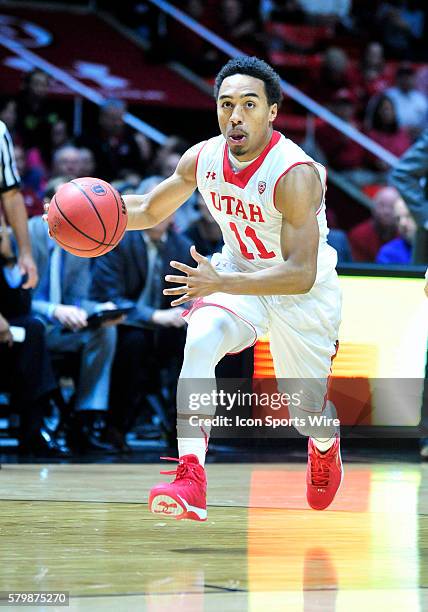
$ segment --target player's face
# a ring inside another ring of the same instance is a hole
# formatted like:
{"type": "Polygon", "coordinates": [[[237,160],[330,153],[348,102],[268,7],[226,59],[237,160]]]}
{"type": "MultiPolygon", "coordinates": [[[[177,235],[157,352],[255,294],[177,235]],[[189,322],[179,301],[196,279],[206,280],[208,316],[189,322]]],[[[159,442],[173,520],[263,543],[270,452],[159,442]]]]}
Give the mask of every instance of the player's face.
{"type": "Polygon", "coordinates": [[[217,101],[217,112],[220,129],[228,144],[233,155],[243,161],[248,161],[259,155],[269,141],[272,133],[272,123],[277,113],[277,104],[269,105],[267,100],[264,83],[262,80],[246,75],[236,74],[224,79],[220,88],[217,101]]]}

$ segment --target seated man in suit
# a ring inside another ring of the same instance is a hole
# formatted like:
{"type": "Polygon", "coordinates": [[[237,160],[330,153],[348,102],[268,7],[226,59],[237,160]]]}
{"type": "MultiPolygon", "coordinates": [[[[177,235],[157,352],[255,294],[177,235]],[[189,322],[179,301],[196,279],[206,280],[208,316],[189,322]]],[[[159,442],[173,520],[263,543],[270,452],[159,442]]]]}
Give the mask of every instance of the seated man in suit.
{"type": "MultiPolygon", "coordinates": [[[[185,323],[182,317],[183,307],[171,308],[169,298],[163,295],[163,289],[167,287],[164,277],[171,272],[170,261],[175,259],[191,265],[190,249],[191,243],[173,230],[171,216],[157,226],[145,231],[127,232],[122,240],[115,249],[95,260],[90,297],[99,301],[111,300],[118,306],[135,306],[124,323],[118,326],[118,341],[112,376],[111,403],[115,427],[124,435],[133,426],[145,396],[153,380],[153,368],[159,372],[161,368],[168,368],[169,379],[168,386],[174,394],[182,361],[185,338],[185,323]]],[[[171,410],[174,409],[175,398],[171,396],[171,410]]]]}
{"type": "Polygon", "coordinates": [[[19,445],[20,453],[46,457],[68,455],[68,449],[58,443],[54,435],[46,428],[43,418],[49,410],[49,400],[57,386],[45,340],[44,328],[41,322],[31,315],[31,291],[23,288],[24,279],[16,262],[5,220],[1,216],[0,254],[0,388],[10,393],[10,404],[20,414],[19,445]]]}
{"type": "MultiPolygon", "coordinates": [[[[48,235],[48,227],[41,216],[31,218],[29,225],[34,257],[39,271],[39,282],[34,291],[32,309],[45,324],[47,344],[51,352],[61,354],[70,352],[80,354],[80,365],[76,390],[73,420],[69,435],[69,444],[78,452],[102,451],[109,452],[118,450],[115,445],[107,440],[101,427],[109,406],[109,391],[111,370],[116,344],[117,335],[115,325],[104,324],[96,328],[88,328],[88,315],[100,309],[115,307],[112,303],[101,304],[88,298],[91,260],[77,257],[61,249],[48,235]]],[[[46,191],[46,197],[51,198],[60,185],[67,181],[65,177],[53,181],[46,191]]],[[[117,323],[119,318],[112,322],[117,323]]]]}

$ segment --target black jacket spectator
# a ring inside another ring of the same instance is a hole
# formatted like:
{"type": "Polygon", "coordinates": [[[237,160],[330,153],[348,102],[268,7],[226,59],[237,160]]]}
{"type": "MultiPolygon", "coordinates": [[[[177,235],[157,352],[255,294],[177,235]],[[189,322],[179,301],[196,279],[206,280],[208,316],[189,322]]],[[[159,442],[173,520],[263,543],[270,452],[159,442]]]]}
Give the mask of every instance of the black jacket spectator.
{"type": "MultiPolygon", "coordinates": [[[[181,367],[185,336],[185,329],[180,308],[170,309],[170,298],[163,295],[163,289],[168,286],[164,279],[165,275],[172,272],[170,261],[174,259],[194,266],[189,252],[191,244],[188,239],[171,230],[165,231],[157,242],[157,253],[155,259],[151,257],[153,243],[148,237],[155,228],[146,232],[138,231],[128,232],[116,249],[95,260],[90,297],[95,300],[112,301],[118,306],[135,306],[124,324],[118,326],[118,342],[112,375],[111,402],[114,426],[124,433],[132,427],[143,406],[146,394],[161,387],[161,371],[168,371],[166,385],[170,393],[169,410],[174,410],[176,384],[181,367]]],[[[172,219],[161,222],[168,226],[172,219]]],[[[171,416],[171,425],[176,421],[171,416]]]]}
{"type": "MultiPolygon", "coordinates": [[[[66,449],[60,447],[44,426],[43,417],[49,406],[49,397],[57,387],[45,341],[44,325],[30,314],[31,300],[30,291],[22,289],[21,284],[14,288],[10,285],[5,274],[5,270],[11,271],[15,264],[9,262],[12,252],[4,254],[4,242],[7,238],[4,224],[1,238],[0,273],[0,390],[9,392],[12,407],[20,416],[20,450],[44,456],[66,454],[66,449]],[[21,341],[13,341],[12,327],[24,328],[25,338],[21,341]]],[[[15,271],[19,278],[19,271],[15,271]]]]}

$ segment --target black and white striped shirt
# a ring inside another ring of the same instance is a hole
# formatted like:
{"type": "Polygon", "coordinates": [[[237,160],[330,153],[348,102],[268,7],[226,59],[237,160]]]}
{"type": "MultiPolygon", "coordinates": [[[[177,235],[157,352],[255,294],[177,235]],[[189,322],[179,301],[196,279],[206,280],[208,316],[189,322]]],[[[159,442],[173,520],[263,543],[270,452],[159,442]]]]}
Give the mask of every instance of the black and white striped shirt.
{"type": "Polygon", "coordinates": [[[0,193],[8,191],[20,185],[20,179],[16,164],[12,140],[9,132],[4,122],[0,121],[0,193]]]}

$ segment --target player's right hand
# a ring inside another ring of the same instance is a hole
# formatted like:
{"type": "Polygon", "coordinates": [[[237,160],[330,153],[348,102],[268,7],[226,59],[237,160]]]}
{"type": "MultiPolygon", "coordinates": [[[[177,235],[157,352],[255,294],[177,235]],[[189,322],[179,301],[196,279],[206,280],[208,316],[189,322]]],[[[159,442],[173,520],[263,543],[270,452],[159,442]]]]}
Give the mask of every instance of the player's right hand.
{"type": "Polygon", "coordinates": [[[428,280],[427,280],[424,288],[425,294],[428,298],[428,280]]]}
{"type": "Polygon", "coordinates": [[[161,310],[155,310],[152,316],[152,321],[155,323],[164,327],[174,327],[178,328],[185,325],[185,321],[182,315],[184,309],[179,307],[169,309],[161,310]]]}
{"type": "Polygon", "coordinates": [[[74,331],[76,331],[85,328],[87,325],[87,315],[86,311],[78,307],[71,305],[58,305],[55,309],[53,313],[53,317],[59,321],[63,326],[74,331]]]}

